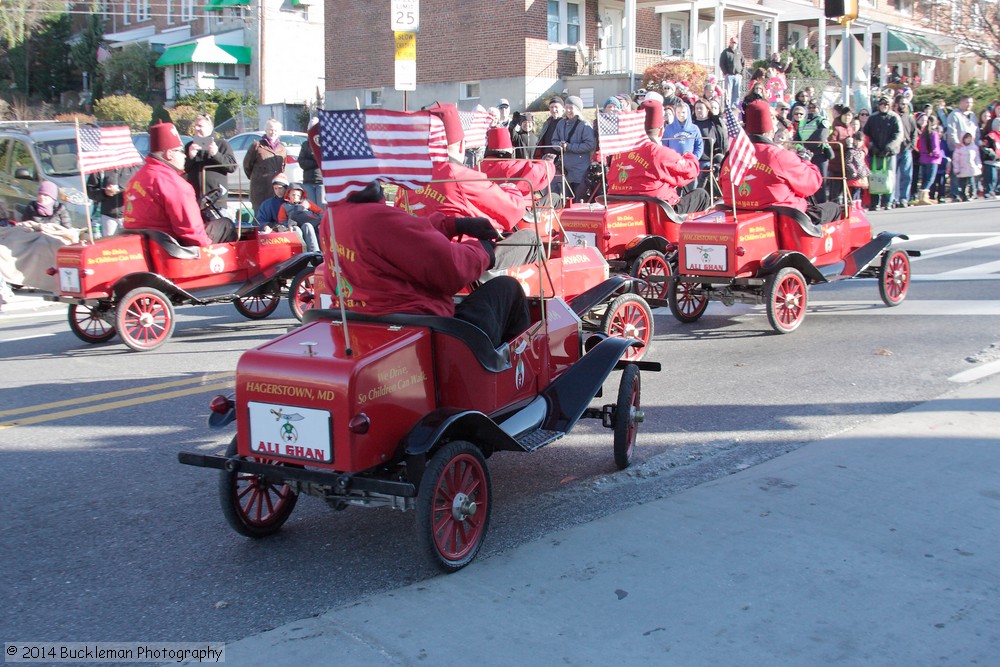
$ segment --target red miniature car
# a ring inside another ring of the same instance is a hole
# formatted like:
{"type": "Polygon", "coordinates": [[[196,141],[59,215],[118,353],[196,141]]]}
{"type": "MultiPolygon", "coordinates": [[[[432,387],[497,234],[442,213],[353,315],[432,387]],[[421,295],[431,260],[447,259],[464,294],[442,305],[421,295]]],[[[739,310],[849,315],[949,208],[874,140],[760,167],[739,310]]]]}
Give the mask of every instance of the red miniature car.
{"type": "Polygon", "coordinates": [[[289,281],[294,282],[289,299],[294,314],[296,310],[295,294],[307,277],[308,269],[321,261],[321,253],[302,253],[302,244],[293,232],[262,234],[253,228],[241,230],[239,241],[199,248],[183,246],[163,231],[128,231],[90,243],[81,243],[63,247],[57,251],[55,272],[58,278],[59,292],[44,298],[69,304],[68,318],[71,331],[84,342],[97,344],[111,340],[117,333],[128,347],[137,351],[152,350],[164,344],[171,336],[175,323],[174,306],[232,302],[241,314],[252,319],[263,319],[274,312],[289,281]]]}
{"type": "Polygon", "coordinates": [[[770,325],[778,333],[791,333],[801,324],[806,314],[808,286],[857,277],[877,278],[882,301],[888,306],[896,306],[906,298],[911,278],[909,256],[920,256],[918,251],[895,249],[891,247],[894,238],[907,239],[905,234],[882,232],[873,238],[871,226],[861,209],[852,207],[841,220],[822,225],[815,224],[803,213],[793,208],[776,206],[764,211],[718,211],[684,223],[679,232],[678,274],[669,292],[669,308],[680,322],[694,322],[702,316],[710,299],[720,301],[727,305],[737,302],[766,305],[770,325]]]}

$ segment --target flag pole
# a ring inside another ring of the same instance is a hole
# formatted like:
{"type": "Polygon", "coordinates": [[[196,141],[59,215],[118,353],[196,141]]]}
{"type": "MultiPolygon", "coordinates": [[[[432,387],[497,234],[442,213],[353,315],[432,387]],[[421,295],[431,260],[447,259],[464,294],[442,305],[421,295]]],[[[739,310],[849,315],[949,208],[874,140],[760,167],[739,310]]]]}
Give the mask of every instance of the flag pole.
{"type": "Polygon", "coordinates": [[[327,218],[329,226],[331,246],[331,253],[334,259],[335,283],[334,294],[337,296],[343,329],[345,348],[345,356],[349,357],[354,355],[351,348],[346,315],[346,308],[344,302],[344,297],[341,291],[341,270],[339,262],[339,256],[333,220],[332,209],[328,204],[327,209],[327,218]]]}
{"type": "Polygon", "coordinates": [[[82,151],[81,150],[79,130],[79,118],[74,118],[77,148],[78,166],[80,167],[81,189],[82,194],[85,196],[86,204],[84,207],[89,241],[92,245],[94,241],[91,214],[91,201],[87,194],[86,181],[86,176],[82,167],[79,163],[79,157],[82,151]]]}

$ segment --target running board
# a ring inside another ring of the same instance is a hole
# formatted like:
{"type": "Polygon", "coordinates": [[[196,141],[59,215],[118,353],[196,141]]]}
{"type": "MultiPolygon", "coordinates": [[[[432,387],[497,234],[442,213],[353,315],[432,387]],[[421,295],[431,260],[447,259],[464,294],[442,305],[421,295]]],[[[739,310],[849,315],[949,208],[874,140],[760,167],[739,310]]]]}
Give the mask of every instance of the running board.
{"type": "Polygon", "coordinates": [[[564,436],[565,432],[541,429],[534,431],[515,439],[525,452],[532,452],[564,436]]]}

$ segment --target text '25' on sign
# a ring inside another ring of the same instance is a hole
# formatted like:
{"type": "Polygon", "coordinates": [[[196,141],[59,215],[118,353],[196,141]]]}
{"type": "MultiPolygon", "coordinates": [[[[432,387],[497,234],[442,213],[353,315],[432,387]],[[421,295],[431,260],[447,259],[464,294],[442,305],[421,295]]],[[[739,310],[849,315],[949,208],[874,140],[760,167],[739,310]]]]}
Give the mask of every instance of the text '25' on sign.
{"type": "Polygon", "coordinates": [[[394,32],[419,32],[419,0],[391,0],[391,30],[394,32]]]}

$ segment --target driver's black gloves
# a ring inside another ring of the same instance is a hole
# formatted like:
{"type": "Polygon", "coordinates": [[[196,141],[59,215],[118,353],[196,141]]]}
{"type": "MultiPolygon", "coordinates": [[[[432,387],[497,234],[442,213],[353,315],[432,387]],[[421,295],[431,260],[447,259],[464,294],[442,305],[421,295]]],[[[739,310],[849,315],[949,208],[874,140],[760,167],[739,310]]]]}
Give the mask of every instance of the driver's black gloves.
{"type": "Polygon", "coordinates": [[[490,260],[486,270],[492,269],[495,265],[496,259],[495,254],[494,245],[492,241],[487,239],[479,239],[482,246],[486,251],[489,256],[490,260]]]}
{"type": "Polygon", "coordinates": [[[468,236],[482,240],[490,240],[495,239],[500,235],[497,231],[486,218],[472,217],[460,217],[455,219],[455,226],[456,234],[468,236]]]}

